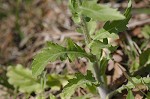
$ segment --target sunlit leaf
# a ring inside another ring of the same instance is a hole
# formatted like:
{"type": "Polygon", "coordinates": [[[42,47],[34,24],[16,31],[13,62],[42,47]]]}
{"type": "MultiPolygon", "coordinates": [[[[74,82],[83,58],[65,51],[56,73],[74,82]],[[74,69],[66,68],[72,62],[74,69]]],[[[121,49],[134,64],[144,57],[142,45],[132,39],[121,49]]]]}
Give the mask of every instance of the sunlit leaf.
{"type": "Polygon", "coordinates": [[[91,18],[95,20],[105,21],[114,20],[118,20],[126,18],[121,14],[119,13],[121,12],[119,12],[115,9],[110,8],[110,7],[99,4],[95,3],[97,2],[89,1],[83,1],[81,6],[79,6],[78,10],[80,14],[82,14],[91,18]]]}
{"type": "Polygon", "coordinates": [[[40,53],[35,56],[34,60],[31,65],[32,67],[32,72],[34,76],[39,76],[37,75],[41,74],[45,67],[48,63],[50,61],[54,61],[59,58],[64,57],[65,57],[66,53],[66,49],[63,47],[57,44],[50,42],[48,42],[47,45],[47,47],[43,49],[40,53]]]}
{"type": "Polygon", "coordinates": [[[83,96],[73,97],[70,99],[91,99],[92,96],[93,98],[93,95],[91,94],[87,94],[83,96]]]}
{"type": "Polygon", "coordinates": [[[129,90],[127,95],[126,99],[134,99],[134,96],[131,90],[129,90]]]}
{"type": "Polygon", "coordinates": [[[107,48],[111,46],[108,44],[106,44],[100,41],[96,40],[94,41],[92,41],[89,45],[89,46],[91,49],[91,53],[94,55],[100,55],[101,54],[101,50],[104,48],[107,48]]]}
{"type": "Polygon", "coordinates": [[[50,99],[58,99],[52,94],[50,94],[50,99]]]}
{"type": "Polygon", "coordinates": [[[16,67],[11,67],[13,66],[8,67],[7,74],[8,78],[8,82],[15,87],[19,88],[19,91],[22,92],[27,93],[36,92],[38,93],[43,91],[42,87],[40,83],[40,81],[39,81],[35,78],[32,76],[32,71],[28,69],[23,68],[21,65],[17,65],[16,67]]]}
{"type": "Polygon", "coordinates": [[[129,19],[130,21],[131,15],[131,9],[132,5],[131,4],[131,0],[129,0],[128,6],[124,14],[125,18],[126,19],[121,20],[111,21],[106,22],[103,28],[101,29],[97,32],[96,31],[96,35],[92,36],[93,40],[99,40],[105,38],[117,38],[117,35],[114,35],[120,32],[122,32],[126,30],[127,28],[126,24],[127,26],[129,19]]]}

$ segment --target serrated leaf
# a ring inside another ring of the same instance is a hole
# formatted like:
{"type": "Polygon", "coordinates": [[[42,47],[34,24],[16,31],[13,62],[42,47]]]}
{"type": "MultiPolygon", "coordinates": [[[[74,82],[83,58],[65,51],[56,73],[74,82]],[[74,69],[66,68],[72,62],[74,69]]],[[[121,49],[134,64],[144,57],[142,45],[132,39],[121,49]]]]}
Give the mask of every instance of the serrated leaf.
{"type": "Polygon", "coordinates": [[[126,24],[127,26],[129,19],[130,21],[131,15],[131,9],[132,5],[131,4],[131,0],[129,0],[128,6],[124,14],[125,18],[126,19],[113,21],[112,22],[110,21],[106,22],[103,28],[96,33],[96,35],[92,36],[93,40],[99,40],[105,38],[116,38],[117,36],[118,35],[114,35],[120,32],[122,32],[126,30],[127,28],[126,24]]]}
{"type": "Polygon", "coordinates": [[[83,1],[81,6],[79,6],[78,11],[79,13],[89,17],[95,20],[104,21],[106,21],[111,20],[109,21],[114,20],[118,20],[126,18],[121,14],[120,15],[120,11],[119,13],[116,9],[108,8],[110,7],[102,5],[95,3],[97,2],[89,1],[83,1]]]}
{"type": "Polygon", "coordinates": [[[40,81],[39,81],[35,78],[32,76],[32,71],[28,69],[23,68],[21,65],[17,65],[16,67],[8,67],[7,74],[8,78],[8,82],[15,87],[19,88],[20,93],[21,92],[28,93],[35,92],[39,93],[43,91],[42,87],[40,83],[40,81]]]}
{"type": "Polygon", "coordinates": [[[134,99],[134,96],[131,90],[129,90],[127,95],[126,99],[134,99]]]}
{"type": "Polygon", "coordinates": [[[89,59],[91,60],[89,61],[93,61],[92,55],[85,52],[85,50],[80,47],[75,43],[71,40],[68,40],[68,43],[67,47],[64,47],[59,45],[55,43],[49,42],[47,43],[47,47],[43,49],[40,53],[35,56],[34,60],[31,65],[32,67],[32,72],[34,76],[36,76],[40,75],[48,63],[48,62],[52,62],[58,59],[64,60],[64,58],[65,60],[68,56],[70,60],[72,60],[78,57],[85,57],[89,59]]]}
{"type": "Polygon", "coordinates": [[[96,34],[91,36],[93,39],[94,40],[99,40],[103,39],[108,38],[118,39],[120,37],[118,35],[114,33],[110,33],[110,32],[104,29],[100,29],[97,33],[96,31],[96,34]]]}
{"type": "Polygon", "coordinates": [[[92,84],[94,87],[95,83],[96,85],[97,83],[91,72],[92,71],[87,71],[87,75],[84,75],[80,73],[75,74],[76,78],[71,79],[67,82],[69,82],[65,87],[61,95],[62,99],[70,99],[71,97],[74,93],[76,89],[76,88],[85,86],[87,84],[92,84]]]}
{"type": "Polygon", "coordinates": [[[68,54],[69,59],[72,61],[76,58],[79,57],[83,57],[87,54],[86,53],[84,49],[79,46],[70,39],[68,39],[68,43],[67,48],[68,51],[74,51],[75,53],[69,53],[68,54]],[[75,52],[79,52],[80,53],[77,53],[75,52]],[[84,52],[85,54],[83,54],[84,52]]]}
{"type": "Polygon", "coordinates": [[[66,52],[66,49],[63,47],[57,44],[50,42],[48,42],[47,45],[47,47],[43,49],[40,53],[35,56],[34,60],[31,65],[32,67],[32,72],[34,76],[36,76],[40,75],[49,61],[54,61],[59,58],[65,56],[66,52]]]}
{"type": "Polygon", "coordinates": [[[142,52],[142,54],[140,54],[140,58],[139,56],[140,62],[140,66],[144,66],[145,64],[150,62],[150,49],[149,47],[146,51],[142,52]]]}
{"type": "Polygon", "coordinates": [[[130,21],[131,15],[131,11],[132,5],[131,4],[131,0],[129,0],[128,6],[124,14],[125,18],[126,19],[114,21],[110,22],[111,21],[106,22],[106,23],[103,28],[107,31],[111,33],[116,33],[125,31],[127,29],[126,24],[127,26],[129,19],[130,21]]]}
{"type": "Polygon", "coordinates": [[[107,48],[111,46],[108,44],[106,44],[100,41],[96,40],[94,41],[92,41],[89,45],[89,46],[91,49],[91,53],[94,55],[100,55],[101,54],[101,50],[104,48],[107,48]]]}

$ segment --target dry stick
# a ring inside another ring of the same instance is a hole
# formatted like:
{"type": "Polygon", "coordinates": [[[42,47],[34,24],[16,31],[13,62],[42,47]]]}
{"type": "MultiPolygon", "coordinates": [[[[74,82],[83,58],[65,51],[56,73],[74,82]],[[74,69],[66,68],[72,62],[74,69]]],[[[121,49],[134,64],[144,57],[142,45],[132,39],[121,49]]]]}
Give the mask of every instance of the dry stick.
{"type": "Polygon", "coordinates": [[[126,26],[130,29],[135,27],[138,26],[142,25],[147,23],[150,24],[150,19],[144,19],[146,20],[137,21],[129,24],[126,26]]]}

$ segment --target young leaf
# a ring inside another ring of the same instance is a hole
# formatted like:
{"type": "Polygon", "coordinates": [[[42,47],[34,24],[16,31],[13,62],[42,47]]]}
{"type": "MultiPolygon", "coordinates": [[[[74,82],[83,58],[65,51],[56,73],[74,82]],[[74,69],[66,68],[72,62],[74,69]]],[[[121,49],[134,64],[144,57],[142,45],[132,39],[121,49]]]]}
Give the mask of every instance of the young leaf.
{"type": "Polygon", "coordinates": [[[77,0],[69,0],[69,7],[71,11],[71,12],[76,13],[76,9],[78,8],[78,4],[77,0]]]}
{"type": "Polygon", "coordinates": [[[126,99],[134,99],[134,96],[131,90],[129,90],[127,95],[126,99]]]}
{"type": "Polygon", "coordinates": [[[69,53],[67,54],[70,60],[73,61],[75,58],[80,57],[84,57],[86,54],[85,50],[79,46],[70,39],[68,39],[67,51],[71,51],[69,52],[73,51],[75,53],[69,53]],[[77,54],[77,52],[78,52],[78,53],[77,54]],[[85,54],[84,55],[84,53],[85,53],[85,54]]]}
{"type": "Polygon", "coordinates": [[[8,82],[15,87],[19,88],[20,93],[21,92],[28,93],[35,92],[39,93],[43,91],[42,87],[40,83],[40,81],[36,80],[32,75],[32,71],[28,69],[23,68],[21,65],[17,65],[16,67],[8,67],[7,74],[8,78],[8,82]]]}
{"type": "Polygon", "coordinates": [[[91,53],[94,55],[100,55],[101,54],[101,50],[104,48],[107,48],[111,46],[108,44],[106,44],[100,41],[96,40],[94,41],[92,41],[89,45],[89,46],[91,49],[91,53]]]}
{"type": "Polygon", "coordinates": [[[149,60],[150,62],[150,48],[145,51],[143,52],[142,53],[139,58],[140,60],[140,66],[144,66],[149,60]]]}
{"type": "Polygon", "coordinates": [[[71,97],[74,93],[76,89],[76,88],[85,86],[87,84],[92,84],[93,86],[97,84],[97,83],[91,72],[92,71],[87,71],[87,73],[88,74],[84,75],[80,73],[75,74],[76,78],[71,79],[67,82],[69,82],[65,87],[61,95],[62,99],[70,99],[71,97]]]}
{"type": "Polygon", "coordinates": [[[92,21],[87,22],[87,27],[90,35],[94,34],[95,30],[97,25],[96,22],[91,20],[92,21]]]}
{"type": "Polygon", "coordinates": [[[75,23],[80,23],[81,20],[80,19],[78,14],[76,10],[77,10],[78,6],[78,4],[77,0],[69,0],[69,7],[72,14],[72,18],[75,23]]]}
{"type": "Polygon", "coordinates": [[[89,17],[95,20],[106,21],[107,21],[111,20],[109,21],[114,20],[120,20],[125,18],[121,13],[120,15],[120,11],[119,13],[116,9],[108,8],[110,7],[106,6],[98,4],[94,1],[83,1],[81,6],[79,6],[78,11],[79,13],[89,17]]]}
{"type": "Polygon", "coordinates": [[[118,38],[120,37],[118,35],[114,33],[110,33],[110,32],[104,29],[99,29],[101,30],[97,31],[95,35],[91,35],[91,36],[93,39],[94,40],[101,40],[107,38],[119,39],[118,38]]]}

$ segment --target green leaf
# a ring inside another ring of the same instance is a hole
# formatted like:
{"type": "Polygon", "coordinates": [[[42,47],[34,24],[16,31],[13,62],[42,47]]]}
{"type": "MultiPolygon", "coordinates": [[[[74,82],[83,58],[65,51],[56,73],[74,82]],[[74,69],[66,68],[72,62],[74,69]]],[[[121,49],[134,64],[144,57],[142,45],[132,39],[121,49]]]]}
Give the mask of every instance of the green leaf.
{"type": "Polygon", "coordinates": [[[106,22],[103,28],[104,29],[99,30],[96,34],[97,35],[92,36],[93,40],[99,40],[105,38],[114,38],[114,39],[118,38],[118,36],[114,34],[118,34],[117,33],[125,31],[127,28],[126,24],[127,26],[129,19],[130,21],[131,15],[131,9],[132,5],[131,4],[131,0],[129,0],[128,6],[124,14],[125,18],[126,19],[113,21],[112,22],[110,21],[106,22]]]}
{"type": "Polygon", "coordinates": [[[87,56],[88,57],[88,55],[86,55],[86,53],[84,49],[79,46],[70,39],[68,39],[67,51],[71,51],[69,52],[74,51],[72,53],[68,53],[68,56],[71,61],[72,61],[76,58],[78,57],[82,57],[87,56]]]}
{"type": "Polygon", "coordinates": [[[37,94],[36,99],[45,99],[45,97],[40,95],[38,95],[37,94]]]}
{"type": "Polygon", "coordinates": [[[105,75],[106,70],[108,63],[109,60],[107,58],[103,58],[100,62],[102,63],[100,63],[101,65],[100,67],[101,73],[99,74],[104,75],[105,75]]]}
{"type": "Polygon", "coordinates": [[[118,46],[111,46],[108,48],[111,52],[112,53],[117,50],[118,46]]]}
{"type": "Polygon", "coordinates": [[[87,22],[87,27],[90,35],[94,34],[97,24],[96,22],[91,20],[92,21],[87,22]]]}
{"type": "Polygon", "coordinates": [[[77,0],[69,0],[69,7],[72,12],[76,12],[77,7],[78,9],[78,4],[77,0]]]}
{"type": "Polygon", "coordinates": [[[47,45],[47,47],[45,48],[38,54],[36,56],[34,59],[34,60],[31,65],[32,67],[32,72],[34,76],[37,76],[41,74],[45,67],[48,63],[50,61],[55,61],[57,59],[62,57],[66,55],[66,49],[63,47],[57,44],[50,42],[48,42],[47,45]]]}
{"type": "Polygon", "coordinates": [[[111,33],[116,33],[125,31],[127,29],[126,24],[127,26],[129,19],[130,21],[131,15],[131,11],[132,5],[131,4],[131,0],[129,0],[128,6],[124,14],[125,18],[126,19],[114,21],[110,22],[111,21],[106,22],[106,23],[103,28],[107,31],[111,33]]]}
{"type": "Polygon", "coordinates": [[[146,98],[144,99],[149,99],[150,95],[150,92],[148,92],[146,98]]]}
{"type": "Polygon", "coordinates": [[[144,66],[145,64],[150,62],[150,49],[149,47],[146,51],[142,52],[142,54],[140,54],[140,58],[139,56],[140,62],[140,66],[144,66]]]}
{"type": "Polygon", "coordinates": [[[71,75],[64,75],[60,74],[62,75],[58,74],[51,74],[47,76],[47,84],[51,89],[52,90],[56,90],[54,91],[62,89],[60,88],[63,87],[66,85],[67,85],[69,79],[73,78],[75,76],[71,75]]]}
{"type": "Polygon", "coordinates": [[[68,39],[68,43],[67,47],[63,47],[55,43],[49,42],[47,43],[47,47],[44,48],[40,53],[36,55],[34,60],[31,65],[32,67],[32,72],[34,76],[36,76],[40,75],[50,60],[50,62],[52,62],[58,59],[65,60],[63,59],[67,59],[67,56],[71,61],[78,57],[85,57],[89,59],[91,60],[89,61],[93,61],[93,57],[92,55],[85,52],[85,50],[80,47],[70,39],[68,39]]]}
{"type": "Polygon", "coordinates": [[[78,6],[78,4],[77,0],[69,0],[69,7],[72,14],[72,18],[75,23],[80,23],[80,21],[81,21],[79,16],[76,10],[77,10],[78,6]]]}
{"type": "Polygon", "coordinates": [[[92,40],[101,40],[107,38],[119,39],[118,38],[120,37],[118,35],[114,33],[110,33],[110,32],[104,29],[101,29],[97,32],[95,33],[97,34],[90,36],[94,39],[92,40]]]}
{"type": "MultiPolygon", "coordinates": [[[[83,96],[73,97],[70,99],[90,99],[94,96],[91,94],[87,94],[83,96]]],[[[94,98],[93,97],[93,99],[94,99],[94,98]]]]}
{"type": "Polygon", "coordinates": [[[122,85],[121,87],[116,90],[120,93],[124,90],[126,89],[130,89],[130,90],[136,87],[138,87],[138,85],[144,85],[150,88],[150,78],[148,77],[142,77],[144,78],[140,77],[141,78],[135,77],[131,77],[131,78],[135,84],[134,85],[131,81],[127,81],[129,82],[125,85],[122,85]]]}
{"type": "Polygon", "coordinates": [[[58,99],[52,94],[50,94],[50,99],[58,99]]]}
{"type": "Polygon", "coordinates": [[[93,94],[97,94],[97,87],[95,86],[92,85],[94,84],[86,84],[86,86],[90,93],[91,92],[93,94]]]}
{"type": "Polygon", "coordinates": [[[111,46],[108,44],[106,44],[100,41],[96,40],[94,41],[92,41],[89,45],[89,46],[91,49],[91,53],[94,55],[100,55],[101,54],[101,50],[104,48],[107,48],[111,46]]]}
{"type": "Polygon", "coordinates": [[[68,82],[69,82],[65,87],[61,95],[61,98],[64,99],[70,99],[71,97],[74,93],[76,89],[76,88],[85,86],[87,84],[92,84],[94,86],[98,84],[92,74],[91,71],[87,71],[87,73],[88,74],[84,75],[80,73],[75,74],[76,77],[72,79],[69,80],[68,82]]]}
{"type": "Polygon", "coordinates": [[[146,25],[142,28],[142,32],[141,32],[146,39],[150,39],[150,25],[146,25]]]}
{"type": "Polygon", "coordinates": [[[126,99],[134,99],[134,96],[131,90],[129,90],[127,95],[126,99]]]}
{"type": "Polygon", "coordinates": [[[40,83],[40,81],[39,81],[35,78],[32,76],[32,71],[28,69],[23,68],[21,65],[17,65],[16,67],[8,67],[7,74],[8,78],[8,82],[15,87],[19,88],[20,93],[21,92],[28,93],[35,92],[39,93],[43,91],[42,87],[40,83]]]}
{"type": "Polygon", "coordinates": [[[115,9],[110,8],[107,6],[102,5],[98,4],[94,1],[95,2],[91,1],[83,1],[81,6],[79,6],[78,11],[79,13],[89,17],[95,20],[106,21],[111,20],[109,21],[114,20],[118,20],[126,18],[121,14],[119,13],[121,12],[119,12],[115,9]]]}

